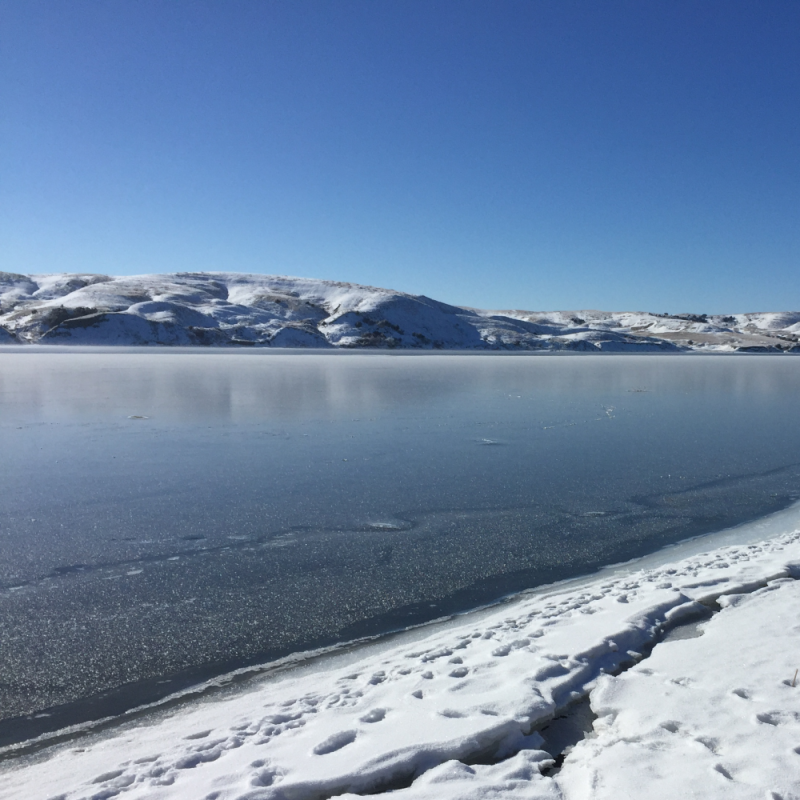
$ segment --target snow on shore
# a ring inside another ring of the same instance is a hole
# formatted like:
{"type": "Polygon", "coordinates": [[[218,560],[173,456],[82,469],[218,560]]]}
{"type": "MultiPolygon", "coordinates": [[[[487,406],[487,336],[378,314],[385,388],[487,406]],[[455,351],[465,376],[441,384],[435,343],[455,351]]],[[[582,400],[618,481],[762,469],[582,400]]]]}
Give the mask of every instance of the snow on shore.
{"type": "Polygon", "coordinates": [[[794,677],[800,657],[800,582],[785,577],[752,594],[735,594],[722,597],[723,611],[703,628],[703,637],[670,642],[654,649],[651,659],[618,678],[602,678],[592,695],[596,737],[577,748],[561,782],[566,796],[681,798],[718,796],[730,799],[758,797],[790,799],[800,797],[800,687],[794,677]]]}
{"type": "Polygon", "coordinates": [[[414,349],[545,350],[676,352],[684,350],[800,352],[800,312],[742,314],[729,316],[677,315],[586,311],[572,312],[486,311],[453,306],[422,296],[347,283],[286,277],[229,273],[187,273],[125,277],[83,274],[20,275],[0,272],[0,344],[184,345],[337,348],[369,347],[414,349]]]}
{"type": "Polygon", "coordinates": [[[281,673],[221,697],[213,697],[64,744],[22,762],[8,761],[0,778],[0,797],[6,799],[204,798],[208,800],[308,800],[392,790],[396,800],[498,798],[562,798],[566,800],[637,798],[763,798],[797,800],[800,794],[800,682],[792,680],[800,661],[800,531],[795,508],[786,532],[761,542],[733,544],[669,563],[653,561],[518,597],[510,602],[281,673]],[[588,693],[596,718],[593,733],[569,750],[559,770],[553,759],[561,745],[548,722],[588,693]],[[691,632],[696,637],[661,641],[664,634],[682,623],[709,615],[709,609],[719,612],[691,632]]]}

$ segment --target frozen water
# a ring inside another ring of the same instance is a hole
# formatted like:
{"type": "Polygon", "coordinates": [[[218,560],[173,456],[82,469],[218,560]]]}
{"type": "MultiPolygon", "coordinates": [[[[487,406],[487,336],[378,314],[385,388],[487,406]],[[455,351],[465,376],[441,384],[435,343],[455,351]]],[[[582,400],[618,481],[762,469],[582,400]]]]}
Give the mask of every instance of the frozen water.
{"type": "MultiPolygon", "coordinates": [[[[0,353],[0,445],[2,452],[0,627],[0,739],[6,742],[84,719],[112,714],[232,669],[347,640],[406,627],[496,600],[509,593],[581,574],[785,508],[798,494],[800,431],[792,424],[800,378],[794,359],[690,359],[668,356],[539,358],[535,357],[173,352],[25,352],[0,353]]],[[[456,662],[446,665],[449,680],[468,680],[470,667],[456,662]]],[[[500,660],[513,654],[514,640],[492,645],[500,660]]]]}

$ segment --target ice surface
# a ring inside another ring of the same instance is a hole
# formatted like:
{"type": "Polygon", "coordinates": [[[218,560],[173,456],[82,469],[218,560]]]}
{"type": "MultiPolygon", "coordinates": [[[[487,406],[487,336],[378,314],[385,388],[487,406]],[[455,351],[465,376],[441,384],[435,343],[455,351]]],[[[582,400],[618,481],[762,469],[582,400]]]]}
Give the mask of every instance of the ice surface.
{"type": "Polygon", "coordinates": [[[82,274],[21,275],[0,272],[0,344],[23,343],[117,345],[236,345],[319,348],[376,347],[380,348],[574,351],[589,352],[648,352],[694,350],[730,351],[744,349],[773,352],[800,350],[800,312],[779,312],[722,316],[583,311],[538,312],[520,311],[483,311],[453,306],[427,297],[347,283],[277,276],[201,272],[124,277],[82,274]]]}
{"type": "Polygon", "coordinates": [[[338,657],[329,657],[229,695],[186,706],[103,733],[87,735],[25,759],[8,761],[0,781],[0,798],[198,798],[268,800],[325,798],[394,789],[395,799],[516,797],[591,800],[605,798],[796,798],[800,779],[800,687],[793,680],[799,657],[791,644],[800,630],[800,534],[795,513],[794,530],[765,541],[724,547],[654,568],[635,568],[590,582],[551,587],[489,610],[338,657]],[[546,752],[538,730],[561,709],[588,692],[597,717],[593,733],[567,753],[560,771],[551,772],[555,754],[546,752]],[[702,637],[658,643],[665,631],[709,605],[723,610],[702,626],[702,637]]]}
{"type": "MultiPolygon", "coordinates": [[[[561,534],[555,556],[581,551],[597,525],[608,531],[665,521],[681,531],[694,514],[716,520],[722,497],[732,508],[760,481],[756,495],[780,508],[795,489],[794,369],[792,359],[575,358],[556,359],[228,354],[52,354],[4,353],[1,374],[5,502],[3,579],[24,568],[29,585],[4,585],[3,652],[13,680],[24,692],[27,672],[13,669],[23,649],[13,609],[22,609],[62,640],[90,641],[101,623],[126,642],[122,653],[131,664],[151,650],[200,648],[214,632],[234,627],[216,615],[222,602],[239,610],[234,639],[246,640],[263,616],[237,584],[244,573],[228,567],[244,529],[264,548],[253,574],[265,585],[263,569],[280,553],[312,546],[276,527],[257,541],[247,517],[264,518],[247,491],[250,475],[262,490],[316,468],[320,477],[296,494],[298,509],[330,504],[320,487],[354,487],[362,498],[375,491],[375,503],[359,506],[330,497],[338,515],[328,552],[300,572],[306,582],[282,604],[305,619],[310,604],[340,607],[324,577],[349,540],[348,558],[372,549],[375,558],[345,590],[359,596],[375,589],[377,575],[397,593],[399,564],[411,565],[414,587],[446,543],[448,575],[459,581],[476,565],[517,564],[532,528],[517,524],[526,507],[474,509],[475,497],[501,499],[497,487],[514,487],[536,515],[547,491],[565,505],[550,526],[561,534]],[[202,518],[159,539],[168,519],[188,514],[172,489],[188,476],[210,478],[191,501],[222,507],[233,522],[217,563],[198,532],[202,518]],[[124,482],[120,532],[136,528],[137,541],[104,539],[88,525],[59,526],[63,521],[98,520],[98,500],[124,482]],[[173,624],[163,639],[140,646],[129,612],[146,609],[148,627],[159,613],[173,624]],[[460,480],[469,504],[443,513],[437,504],[448,476],[460,480]],[[406,497],[412,475],[414,496],[428,505],[412,523],[385,488],[406,497]],[[426,534],[425,525],[448,525],[456,518],[470,536],[449,539],[426,534]],[[197,472],[172,471],[171,452],[190,453],[197,472]],[[453,475],[455,464],[474,465],[479,481],[453,475]],[[92,615],[87,615],[85,589],[93,579],[108,592],[91,591],[92,615]],[[233,579],[205,600],[214,575],[233,579]],[[71,596],[74,625],[60,622],[71,596]],[[191,583],[182,571],[190,560],[199,566],[191,583]],[[403,547],[417,548],[416,562],[399,557],[403,547]],[[776,479],[787,485],[781,498],[770,497],[776,479]],[[489,523],[505,541],[479,535],[489,523]],[[99,372],[75,370],[99,357],[99,372]],[[250,365],[243,373],[225,375],[232,363],[250,365]],[[395,561],[384,558],[387,541],[395,547],[395,561]],[[42,504],[32,515],[27,490],[42,504]],[[339,483],[322,470],[342,469],[339,483]],[[112,548],[119,561],[102,562],[112,548]]],[[[396,798],[641,797],[665,776],[665,797],[792,797],[800,780],[793,759],[799,712],[793,691],[797,606],[792,593],[800,556],[796,507],[718,538],[727,548],[703,554],[709,540],[694,540],[635,565],[611,568],[595,578],[549,588],[498,606],[323,659],[119,725],[5,761],[0,782],[2,798],[321,798],[343,793],[396,790],[396,798]],[[538,729],[587,691],[599,716],[597,737],[577,745],[556,774],[538,729]],[[663,632],[715,604],[725,609],[703,626],[700,638],[659,643],[663,632]],[[670,682],[686,678],[699,688],[688,707],[670,682]],[[627,773],[604,779],[619,763],[627,773]]],[[[79,648],[76,672],[45,671],[52,685],[103,673],[103,647],[79,648]]],[[[55,640],[35,637],[41,663],[53,656],[55,640]]],[[[441,574],[428,573],[427,585],[440,588],[441,574]]]]}
{"type": "Polygon", "coordinates": [[[0,353],[0,542],[0,744],[124,710],[245,665],[262,664],[292,653],[407,627],[495,601],[510,593],[580,574],[784,508],[798,494],[800,430],[785,423],[795,415],[800,378],[794,359],[685,358],[681,356],[530,358],[487,354],[398,357],[388,353],[317,354],[275,350],[125,351],[28,347],[0,353]]]}

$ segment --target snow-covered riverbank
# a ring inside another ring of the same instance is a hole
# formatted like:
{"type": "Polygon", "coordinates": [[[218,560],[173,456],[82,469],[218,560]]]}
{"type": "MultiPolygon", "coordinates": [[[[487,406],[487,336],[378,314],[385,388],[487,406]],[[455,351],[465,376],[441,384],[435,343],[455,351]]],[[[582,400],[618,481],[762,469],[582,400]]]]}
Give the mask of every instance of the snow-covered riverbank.
{"type": "Polygon", "coordinates": [[[800,662],[800,586],[800,529],[796,507],[736,534],[673,548],[641,563],[519,597],[502,605],[319,660],[228,694],[131,722],[115,731],[91,734],[21,760],[7,760],[0,781],[1,798],[188,798],[300,800],[394,789],[396,798],[535,798],[742,797],[797,798],[800,781],[800,682],[793,679],[800,662]],[[553,760],[567,740],[547,723],[588,693],[596,719],[593,733],[569,750],[560,770],[553,760]],[[707,618],[698,626],[685,628],[694,638],[670,638],[669,631],[687,621],[707,618]],[[710,541],[718,548],[698,555],[697,549],[710,541]],[[748,542],[759,531],[773,538],[748,542]]]}

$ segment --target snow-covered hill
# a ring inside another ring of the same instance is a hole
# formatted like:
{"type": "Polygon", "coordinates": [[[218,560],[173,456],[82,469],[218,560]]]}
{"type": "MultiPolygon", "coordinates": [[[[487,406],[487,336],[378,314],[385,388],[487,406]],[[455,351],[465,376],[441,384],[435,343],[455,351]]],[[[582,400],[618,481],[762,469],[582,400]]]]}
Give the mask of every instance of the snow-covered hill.
{"type": "Polygon", "coordinates": [[[124,277],[84,274],[21,275],[0,272],[0,344],[184,345],[430,349],[628,351],[742,350],[800,352],[800,311],[719,316],[585,311],[564,312],[484,311],[454,306],[422,296],[347,283],[286,277],[224,273],[186,273],[124,277]]]}

